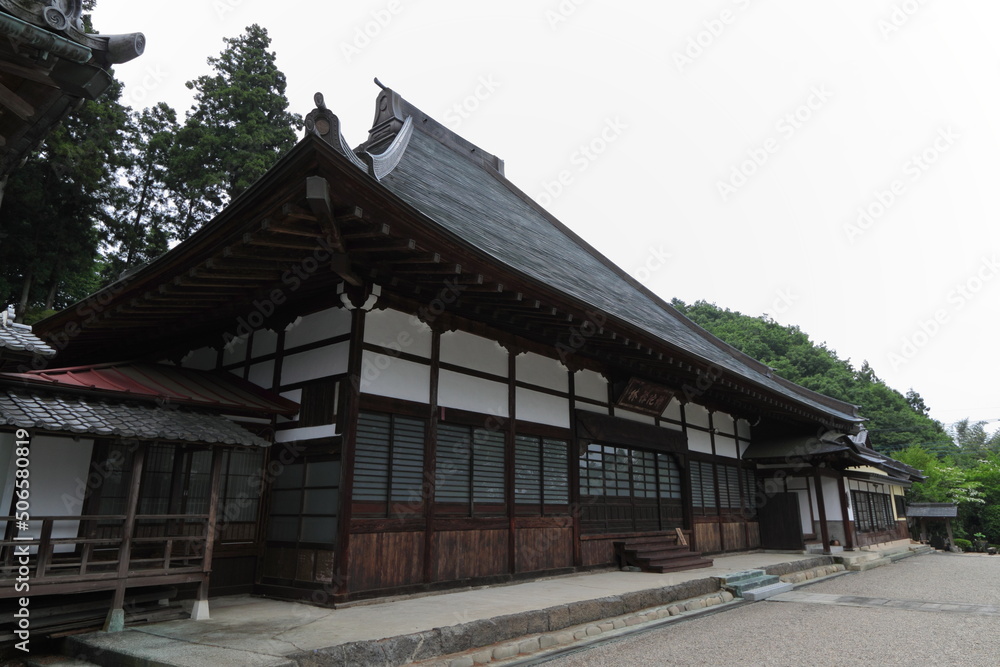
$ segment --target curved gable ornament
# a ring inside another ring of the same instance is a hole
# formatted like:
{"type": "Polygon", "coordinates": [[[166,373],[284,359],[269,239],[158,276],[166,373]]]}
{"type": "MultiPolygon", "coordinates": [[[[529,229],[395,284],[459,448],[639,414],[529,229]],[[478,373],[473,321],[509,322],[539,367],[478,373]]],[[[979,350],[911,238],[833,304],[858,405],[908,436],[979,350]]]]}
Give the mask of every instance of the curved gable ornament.
{"type": "Polygon", "coordinates": [[[404,155],[413,132],[413,121],[412,116],[407,116],[402,128],[385,151],[377,155],[373,155],[366,150],[361,157],[368,165],[370,174],[379,180],[390,174],[399,163],[404,155]]]}
{"type": "Polygon", "coordinates": [[[322,93],[318,92],[314,96],[316,108],[307,115],[304,122],[306,132],[319,136],[338,152],[345,156],[360,169],[367,170],[365,163],[359,158],[349,146],[342,133],[339,118],[328,109],[322,93]]]}

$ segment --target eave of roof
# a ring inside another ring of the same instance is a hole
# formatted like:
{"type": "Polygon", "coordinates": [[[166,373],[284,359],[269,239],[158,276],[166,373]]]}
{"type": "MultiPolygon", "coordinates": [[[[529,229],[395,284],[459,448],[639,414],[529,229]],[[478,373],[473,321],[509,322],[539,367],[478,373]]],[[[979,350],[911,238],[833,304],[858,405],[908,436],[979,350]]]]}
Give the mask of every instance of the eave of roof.
{"type": "Polygon", "coordinates": [[[269,442],[222,416],[166,407],[69,395],[64,392],[42,392],[22,389],[0,388],[0,424],[8,427],[31,429],[56,434],[78,435],[144,440],[246,446],[269,446],[269,442]]]}
{"type": "Polygon", "coordinates": [[[158,364],[137,362],[105,364],[17,373],[0,373],[0,382],[10,385],[19,385],[25,389],[52,389],[113,400],[126,400],[150,402],[160,406],[174,405],[200,408],[218,413],[252,416],[293,415],[299,410],[298,404],[261,388],[254,384],[228,373],[196,370],[158,364]]]}

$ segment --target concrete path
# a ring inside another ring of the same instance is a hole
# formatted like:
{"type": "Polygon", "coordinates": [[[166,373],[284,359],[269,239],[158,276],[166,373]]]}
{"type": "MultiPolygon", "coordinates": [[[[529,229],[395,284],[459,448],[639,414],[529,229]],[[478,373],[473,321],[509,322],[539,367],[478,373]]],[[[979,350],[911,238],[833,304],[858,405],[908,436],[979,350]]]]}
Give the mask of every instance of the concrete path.
{"type": "Polygon", "coordinates": [[[119,633],[93,633],[72,639],[73,652],[97,664],[138,664],[160,666],[244,665],[266,667],[289,667],[301,665],[401,664],[432,659],[524,637],[557,632],[588,630],[599,634],[603,625],[643,623],[657,619],[647,611],[655,608],[663,619],[668,605],[679,600],[704,599],[703,607],[726,602],[718,599],[718,577],[741,570],[770,568],[774,575],[803,570],[831,562],[829,558],[793,553],[755,553],[715,557],[713,567],[677,573],[657,574],[613,571],[565,576],[502,586],[484,587],[423,596],[349,604],[333,609],[292,602],[243,596],[212,599],[210,621],[177,620],[134,627],[119,633]]]}

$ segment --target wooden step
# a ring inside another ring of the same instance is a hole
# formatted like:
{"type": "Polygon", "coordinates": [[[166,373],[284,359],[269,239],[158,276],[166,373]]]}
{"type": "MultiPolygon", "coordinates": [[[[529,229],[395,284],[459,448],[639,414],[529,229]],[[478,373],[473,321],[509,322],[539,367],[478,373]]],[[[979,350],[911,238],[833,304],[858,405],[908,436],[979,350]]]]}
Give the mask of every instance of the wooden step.
{"type": "Polygon", "coordinates": [[[638,552],[632,552],[626,551],[625,555],[633,559],[642,560],[654,560],[667,559],[690,556],[693,552],[686,548],[681,547],[674,549],[661,549],[638,552]]]}
{"type": "Polygon", "coordinates": [[[655,573],[660,573],[684,571],[709,567],[713,566],[713,561],[699,557],[691,559],[679,559],[668,561],[661,563],[652,563],[643,570],[655,573]]]}
{"type": "Polygon", "coordinates": [[[667,542],[674,544],[678,543],[676,535],[663,535],[659,536],[652,536],[620,539],[614,542],[615,546],[624,545],[629,547],[642,544],[667,542]]]}

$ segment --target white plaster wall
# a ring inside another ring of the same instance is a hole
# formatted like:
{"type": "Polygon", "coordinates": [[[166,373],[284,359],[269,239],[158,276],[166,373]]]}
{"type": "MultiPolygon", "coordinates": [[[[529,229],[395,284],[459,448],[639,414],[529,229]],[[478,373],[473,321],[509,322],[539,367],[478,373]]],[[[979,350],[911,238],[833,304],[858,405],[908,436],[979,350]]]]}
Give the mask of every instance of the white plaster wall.
{"type": "Polygon", "coordinates": [[[615,416],[632,421],[653,425],[655,425],[655,418],[651,416],[619,408],[615,408],[615,416]]]}
{"type": "Polygon", "coordinates": [[[697,404],[691,403],[685,404],[684,412],[686,417],[687,423],[708,428],[710,425],[709,413],[705,408],[697,404]]]}
{"type": "Polygon", "coordinates": [[[346,373],[347,369],[349,346],[349,342],[342,342],[334,345],[285,356],[282,362],[281,384],[284,385],[346,373]]]}
{"type": "Polygon", "coordinates": [[[463,367],[493,374],[504,377],[508,377],[508,352],[496,342],[483,337],[460,331],[454,331],[441,334],[441,361],[463,367]]]}
{"type": "Polygon", "coordinates": [[[431,356],[433,335],[429,326],[415,317],[393,309],[374,310],[366,314],[364,338],[365,342],[427,358],[431,356]]]}
{"type": "MultiPolygon", "coordinates": [[[[82,497],[85,492],[93,446],[93,439],[58,438],[50,436],[32,435],[29,454],[30,508],[30,517],[55,516],[77,517],[82,513],[82,497]]],[[[0,444],[4,451],[0,458],[0,463],[6,463],[2,512],[4,516],[9,509],[14,487],[16,460],[14,456],[14,434],[0,434],[0,444]]],[[[79,521],[54,522],[52,538],[69,538],[77,536],[79,521]]],[[[31,520],[31,530],[26,534],[36,538],[41,534],[42,521],[31,520]]],[[[72,544],[54,548],[57,553],[73,551],[72,544]]]]}
{"type": "Polygon", "coordinates": [[[740,418],[737,422],[738,434],[741,439],[751,439],[751,427],[748,421],[740,418]]]}
{"type": "Polygon", "coordinates": [[[674,397],[668,404],[662,415],[663,418],[677,421],[681,421],[681,403],[674,397]]]}
{"type": "Polygon", "coordinates": [[[331,308],[301,317],[286,328],[285,341],[285,350],[291,348],[349,333],[351,329],[351,313],[343,308],[331,308]]]}
{"type": "Polygon", "coordinates": [[[335,424],[320,425],[320,426],[297,428],[275,432],[275,441],[279,443],[301,441],[329,437],[333,437],[339,435],[335,424]]]}
{"type": "Polygon", "coordinates": [[[805,490],[799,490],[795,491],[799,497],[799,504],[801,524],[802,530],[804,534],[808,533],[810,534],[814,532],[813,521],[810,510],[810,497],[811,491],[805,490]]]}
{"type": "Polygon", "coordinates": [[[750,442],[741,439],[739,442],[739,449],[740,457],[742,458],[749,447],[750,446],[750,442]]]}
{"type": "MultiPolygon", "coordinates": [[[[301,404],[302,390],[300,389],[289,391],[280,393],[280,395],[298,404],[301,404]]],[[[277,418],[277,423],[283,423],[296,420],[298,419],[297,415],[292,417],[286,417],[279,415],[277,418]]]]}
{"type": "Polygon", "coordinates": [[[217,352],[215,349],[206,347],[189,352],[181,361],[181,365],[186,368],[206,370],[213,370],[216,366],[217,352]]]}
{"type": "Polygon", "coordinates": [[[566,428],[570,427],[570,412],[568,399],[519,387],[516,390],[516,418],[520,420],[566,428]]]}
{"type": "Polygon", "coordinates": [[[249,371],[248,380],[253,383],[263,388],[268,389],[272,388],[274,368],[274,360],[268,361],[252,365],[249,371]]]}
{"type": "Polygon", "coordinates": [[[607,382],[603,376],[595,371],[587,370],[581,370],[576,372],[574,381],[575,387],[575,394],[580,397],[591,399],[606,404],[608,400],[608,395],[607,382]]]}
{"type": "Polygon", "coordinates": [[[709,433],[695,429],[687,429],[686,434],[688,442],[688,447],[690,451],[712,454],[711,437],[709,433]]]}
{"type": "Polygon", "coordinates": [[[364,350],[363,356],[360,389],[364,393],[429,404],[430,390],[430,366],[364,350]]]}
{"type": "Polygon", "coordinates": [[[721,412],[716,412],[712,414],[712,422],[713,426],[718,432],[731,435],[736,433],[733,418],[728,414],[721,412]]]}
{"type": "Polygon", "coordinates": [[[716,454],[727,457],[734,458],[738,457],[737,445],[735,439],[728,436],[716,434],[715,438],[716,454]]]}
{"type": "Polygon", "coordinates": [[[609,414],[609,410],[607,406],[600,406],[582,402],[578,402],[574,404],[577,409],[584,411],[607,415],[609,414]]]}
{"type": "Polygon", "coordinates": [[[508,385],[442,369],[439,374],[438,401],[440,406],[467,410],[479,413],[509,417],[508,400],[508,385]]]}
{"type": "Polygon", "coordinates": [[[224,366],[243,362],[246,358],[248,349],[248,336],[236,337],[229,340],[228,344],[223,349],[223,354],[222,363],[224,366]]]}
{"type": "Polygon", "coordinates": [[[569,388],[568,369],[557,360],[529,352],[516,356],[516,380],[560,391],[567,392],[569,388]]]}
{"type": "Polygon", "coordinates": [[[843,515],[840,500],[838,493],[838,480],[832,478],[822,477],[822,484],[823,496],[825,504],[825,510],[828,521],[837,520],[839,521],[843,519],[843,515]]]}
{"type": "Polygon", "coordinates": [[[254,332],[253,339],[251,356],[255,358],[274,353],[277,348],[278,334],[268,329],[261,329],[254,332]]]}

